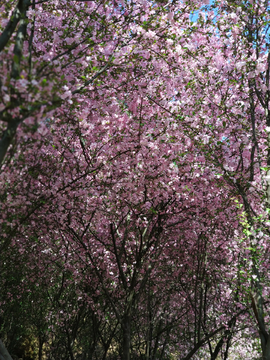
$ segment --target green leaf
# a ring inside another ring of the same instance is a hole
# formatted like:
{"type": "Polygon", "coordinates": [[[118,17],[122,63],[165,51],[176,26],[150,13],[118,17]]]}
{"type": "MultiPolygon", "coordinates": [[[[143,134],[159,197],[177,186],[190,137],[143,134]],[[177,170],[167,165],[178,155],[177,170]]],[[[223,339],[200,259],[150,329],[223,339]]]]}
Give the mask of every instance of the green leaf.
{"type": "Polygon", "coordinates": [[[247,247],[246,249],[254,252],[256,251],[256,249],[251,247],[247,247]]]}

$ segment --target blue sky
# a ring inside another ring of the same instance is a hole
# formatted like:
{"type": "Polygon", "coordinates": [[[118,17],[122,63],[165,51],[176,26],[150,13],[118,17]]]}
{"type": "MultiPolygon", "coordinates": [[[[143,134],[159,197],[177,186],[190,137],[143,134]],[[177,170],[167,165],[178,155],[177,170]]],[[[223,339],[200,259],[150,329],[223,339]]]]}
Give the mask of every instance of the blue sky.
{"type": "MultiPolygon", "coordinates": [[[[200,10],[197,10],[190,14],[190,20],[194,22],[197,22],[195,21],[199,18],[198,17],[200,10]]],[[[209,3],[209,5],[212,5],[214,2],[214,0],[210,0],[209,3]]]]}

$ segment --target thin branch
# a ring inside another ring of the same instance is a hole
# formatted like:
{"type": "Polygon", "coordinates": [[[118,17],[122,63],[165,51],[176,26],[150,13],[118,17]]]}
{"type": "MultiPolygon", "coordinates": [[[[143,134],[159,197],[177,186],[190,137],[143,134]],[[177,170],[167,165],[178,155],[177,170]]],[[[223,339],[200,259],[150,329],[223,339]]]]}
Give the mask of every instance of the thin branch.
{"type": "Polygon", "coordinates": [[[127,283],[123,270],[120,259],[119,258],[118,252],[116,244],[115,233],[113,228],[113,224],[111,222],[110,227],[110,229],[112,237],[114,250],[115,255],[119,271],[120,275],[124,288],[125,289],[127,289],[127,283]]]}
{"type": "Polygon", "coordinates": [[[111,63],[112,57],[111,57],[105,66],[99,71],[90,79],[83,84],[85,85],[83,85],[79,88],[73,91],[72,90],[72,95],[79,93],[86,87],[91,84],[94,80],[104,72],[105,72],[111,63]]]}
{"type": "Polygon", "coordinates": [[[49,0],[40,0],[42,1],[34,2],[30,3],[30,5],[35,5],[47,2],[51,1],[49,0]]]}
{"type": "Polygon", "coordinates": [[[37,72],[38,75],[42,73],[43,70],[47,67],[54,61],[63,56],[68,54],[73,50],[75,49],[80,45],[87,41],[89,39],[85,39],[80,42],[75,44],[65,51],[57,55],[53,58],[47,63],[40,68],[37,72]]]}

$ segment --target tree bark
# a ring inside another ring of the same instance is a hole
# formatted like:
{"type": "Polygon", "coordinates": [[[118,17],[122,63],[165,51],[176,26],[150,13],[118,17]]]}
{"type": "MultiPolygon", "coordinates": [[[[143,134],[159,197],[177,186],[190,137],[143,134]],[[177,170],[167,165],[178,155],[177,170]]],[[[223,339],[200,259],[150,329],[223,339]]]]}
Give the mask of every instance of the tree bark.
{"type": "Polygon", "coordinates": [[[122,360],[130,360],[130,354],[131,336],[131,318],[129,314],[125,314],[122,321],[123,339],[122,360]]]}
{"type": "Polygon", "coordinates": [[[16,28],[17,25],[20,20],[25,17],[26,11],[27,11],[30,4],[30,0],[19,0],[17,5],[13,12],[11,17],[6,27],[2,33],[0,37],[0,52],[4,49],[11,37],[16,28]]]}
{"type": "Polygon", "coordinates": [[[263,355],[263,360],[270,360],[270,334],[267,335],[269,336],[266,336],[260,332],[261,344],[263,355]]]}
{"type": "Polygon", "coordinates": [[[5,347],[2,341],[1,340],[0,338],[0,360],[13,360],[10,355],[6,348],[5,347]]]}

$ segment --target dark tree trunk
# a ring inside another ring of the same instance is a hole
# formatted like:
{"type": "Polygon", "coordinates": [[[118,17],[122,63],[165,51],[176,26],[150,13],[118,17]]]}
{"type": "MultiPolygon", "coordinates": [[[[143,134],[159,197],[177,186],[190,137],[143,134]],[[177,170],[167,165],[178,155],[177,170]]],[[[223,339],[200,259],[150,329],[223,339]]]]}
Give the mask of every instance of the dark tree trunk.
{"type": "Polygon", "coordinates": [[[122,356],[122,360],[130,360],[130,354],[131,336],[131,318],[129,314],[124,316],[122,322],[123,340],[122,356]]]}
{"type": "Polygon", "coordinates": [[[44,342],[42,338],[40,336],[39,339],[39,345],[38,356],[38,360],[42,360],[42,351],[44,342]]]}
{"type": "Polygon", "coordinates": [[[263,353],[263,360],[270,360],[270,334],[264,334],[261,332],[260,331],[261,345],[263,353]]]}

